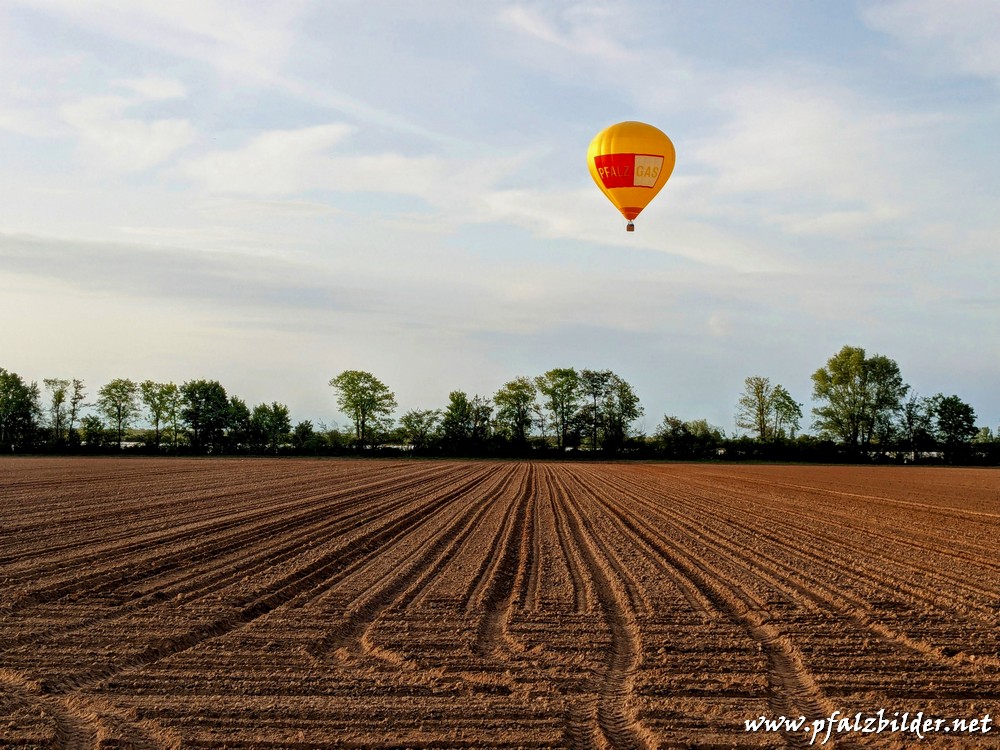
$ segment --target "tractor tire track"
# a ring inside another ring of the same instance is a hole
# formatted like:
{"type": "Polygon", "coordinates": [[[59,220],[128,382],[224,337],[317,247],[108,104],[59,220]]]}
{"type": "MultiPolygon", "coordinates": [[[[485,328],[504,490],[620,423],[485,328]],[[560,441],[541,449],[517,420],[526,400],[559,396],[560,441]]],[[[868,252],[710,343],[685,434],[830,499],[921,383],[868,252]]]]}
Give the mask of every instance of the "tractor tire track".
{"type": "MultiPolygon", "coordinates": [[[[83,550],[75,559],[82,564],[112,554],[122,554],[135,548],[137,537],[161,543],[184,536],[206,524],[213,529],[223,529],[242,524],[256,516],[267,518],[277,510],[286,508],[302,508],[313,497],[320,499],[338,495],[349,498],[357,493],[391,485],[394,476],[406,477],[405,469],[401,467],[381,479],[348,480],[336,489],[316,493],[316,485],[307,478],[264,479],[253,482],[215,484],[198,482],[196,491],[177,485],[175,477],[167,489],[157,487],[136,517],[123,524],[120,511],[116,510],[116,498],[107,498],[97,511],[90,511],[81,517],[62,512],[60,526],[72,526],[75,536],[67,541],[48,517],[34,524],[21,522],[10,528],[19,538],[33,538],[31,576],[35,578],[62,567],[68,551],[83,550]],[[247,498],[240,508],[224,514],[218,512],[219,504],[233,497],[247,498]],[[176,518],[179,507],[184,509],[184,523],[178,526],[176,518]],[[59,541],[46,547],[44,539],[53,536],[59,541]],[[160,495],[167,499],[158,502],[160,495]]],[[[413,472],[408,478],[416,483],[425,472],[413,472]]],[[[15,554],[0,560],[2,566],[19,556],[15,554]]],[[[93,491],[100,496],[101,490],[99,486],[93,491]]]]}
{"type": "MultiPolygon", "coordinates": [[[[183,597],[188,601],[199,599],[232,585],[232,581],[271,569],[300,555],[306,548],[349,533],[362,525],[370,525],[413,503],[413,498],[404,495],[402,499],[374,507],[357,502],[378,499],[378,494],[363,493],[359,498],[335,499],[333,503],[317,503],[307,498],[307,509],[261,524],[252,524],[220,539],[209,536],[194,546],[142,558],[142,565],[131,563],[129,575],[151,581],[152,592],[124,600],[111,611],[95,613],[75,621],[41,630],[36,629],[9,640],[0,649],[31,643],[37,644],[101,622],[127,618],[138,612],[161,605],[166,600],[183,597]],[[162,571],[186,570],[179,578],[171,577],[157,585],[152,585],[162,571]],[[255,547],[258,551],[248,555],[246,551],[255,547]]],[[[111,573],[101,571],[80,579],[61,592],[62,596],[88,587],[87,600],[113,595],[123,583],[117,569],[111,573]]],[[[419,486],[424,492],[433,492],[468,474],[445,474],[419,486]]],[[[26,601],[34,599],[35,603],[54,601],[60,596],[28,596],[11,606],[8,614],[27,606],[26,601]]],[[[136,548],[145,549],[147,543],[138,543],[136,548]]],[[[402,489],[409,490],[412,484],[406,483],[402,489]]]]}
{"type": "MultiPolygon", "coordinates": [[[[492,532],[489,543],[477,566],[475,574],[471,576],[461,598],[461,609],[471,613],[482,600],[493,576],[494,571],[500,563],[501,552],[513,518],[517,511],[516,503],[506,503],[503,509],[502,519],[492,532]]],[[[521,497],[527,478],[522,476],[516,493],[516,497],[521,497]]],[[[514,477],[510,476],[509,483],[513,482],[514,477]]]]}
{"type": "Polygon", "coordinates": [[[105,680],[123,673],[136,670],[194,648],[208,640],[222,637],[244,627],[281,606],[301,604],[327,590],[330,578],[345,568],[366,557],[376,557],[383,545],[393,539],[405,536],[413,527],[423,523],[427,516],[447,507],[455,498],[481,484],[496,473],[497,469],[488,467],[475,471],[473,477],[444,494],[404,512],[383,525],[359,536],[351,545],[340,547],[286,573],[240,602],[227,606],[224,613],[185,631],[158,638],[124,660],[108,666],[70,674],[61,678],[46,681],[45,690],[52,693],[67,693],[95,687],[105,680]]]}
{"type": "MultiPolygon", "coordinates": [[[[154,577],[163,572],[226,552],[239,549],[259,538],[268,538],[284,531],[300,528],[303,522],[310,519],[323,519],[330,511],[330,501],[339,498],[349,508],[368,498],[377,499],[384,494],[384,488],[376,488],[369,492],[353,495],[348,491],[318,494],[311,497],[292,496],[286,501],[279,499],[275,505],[248,512],[240,511],[222,519],[191,523],[136,539],[122,545],[106,546],[72,560],[72,568],[77,574],[67,580],[29,591],[4,607],[9,611],[39,603],[47,603],[69,595],[118,588],[144,578],[154,577]],[[136,566],[132,560],[80,575],[79,569],[85,570],[108,559],[124,560],[135,554],[143,555],[143,566],[136,566]],[[157,555],[147,552],[177,543],[195,544],[194,550],[189,547],[157,555]],[[286,508],[294,508],[297,512],[272,520],[275,514],[286,508]],[[219,535],[232,531],[230,536],[219,535]]],[[[416,478],[395,489],[396,493],[409,487],[422,487],[422,479],[416,478]]],[[[28,574],[30,580],[36,580],[47,572],[46,567],[32,569],[28,574]]],[[[63,560],[47,570],[63,572],[67,570],[67,562],[63,560]]],[[[357,511],[356,516],[365,517],[363,511],[357,511]]]]}
{"type": "MultiPolygon", "coordinates": [[[[831,585],[810,571],[829,567],[827,560],[817,558],[807,547],[804,551],[793,543],[780,543],[776,546],[786,555],[792,555],[791,560],[782,560],[758,547],[752,548],[740,545],[716,530],[725,526],[715,517],[712,523],[706,523],[704,513],[695,518],[676,511],[682,504],[672,503],[675,512],[668,516],[661,513],[661,517],[680,531],[710,543],[714,551],[748,575],[757,578],[767,587],[782,592],[793,601],[813,611],[834,612],[843,616],[857,627],[894,643],[900,648],[942,664],[982,672],[986,667],[1000,668],[1000,658],[982,654],[952,653],[923,639],[911,637],[891,626],[879,621],[867,602],[851,593],[848,587],[831,585]],[[795,556],[808,558],[796,563],[795,556]]],[[[837,571],[840,578],[851,580],[851,573],[840,566],[837,571]]],[[[653,511],[658,512],[647,500],[636,500],[653,511]]],[[[871,578],[855,576],[856,580],[868,582],[871,578]]]]}
{"type": "MultiPolygon", "coordinates": [[[[686,577],[704,596],[733,621],[741,625],[760,646],[768,661],[768,702],[773,716],[805,717],[810,721],[829,716],[835,708],[811,675],[799,650],[792,641],[772,620],[766,605],[753,594],[714,569],[702,557],[694,557],[686,551],[681,537],[660,533],[658,546],[667,562],[686,577]]],[[[786,734],[785,739],[790,747],[807,747],[808,735],[786,734]]],[[[653,509],[643,496],[630,493],[629,500],[648,511],[653,509]]],[[[642,518],[634,514],[629,503],[619,504],[620,512],[633,516],[632,524],[641,523],[642,518]]],[[[673,518],[662,511],[661,518],[676,528],[673,518]]],[[[842,741],[828,746],[846,748],[853,745],[842,741]]]]}
{"type": "MultiPolygon", "coordinates": [[[[891,503],[889,498],[809,487],[794,483],[749,479],[739,486],[727,490],[723,496],[718,496],[718,486],[702,480],[689,478],[685,483],[702,488],[702,492],[689,495],[690,499],[711,498],[719,503],[717,507],[739,512],[740,506],[736,500],[759,503],[760,494],[749,488],[757,487],[775,492],[776,487],[781,494],[776,497],[788,510],[800,515],[800,519],[788,518],[797,523],[798,532],[834,543],[864,534],[879,546],[889,543],[895,547],[915,548],[921,553],[928,553],[963,562],[1000,574],[1000,565],[992,547],[971,538],[964,538],[959,546],[952,538],[942,539],[940,522],[926,521],[907,524],[905,535],[887,533],[893,526],[880,516],[874,524],[858,516],[858,506],[845,508],[841,505],[802,508],[801,502],[787,496],[788,490],[811,491],[835,498],[846,497],[855,500],[891,503]],[[820,530],[823,526],[839,529],[843,532],[837,536],[820,530]]],[[[978,525],[995,518],[999,519],[988,527],[995,532],[1000,532],[1000,517],[994,514],[901,501],[893,501],[903,512],[910,508],[926,510],[946,519],[967,521],[971,512],[978,525]]],[[[913,561],[913,554],[905,551],[901,556],[913,561]]],[[[933,566],[926,566],[926,570],[934,570],[933,566]]]]}
{"type": "Polygon", "coordinates": [[[130,750],[177,750],[180,746],[180,740],[160,727],[132,721],[107,700],[89,697],[47,695],[43,691],[42,686],[14,672],[0,669],[0,688],[24,705],[38,707],[53,723],[53,739],[55,747],[61,750],[96,750],[107,747],[118,747],[130,750]]]}
{"type": "Polygon", "coordinates": [[[591,612],[594,595],[591,582],[586,573],[586,566],[577,547],[573,543],[565,506],[560,500],[563,492],[558,487],[554,472],[545,466],[544,481],[555,523],[555,532],[572,582],[575,613],[591,612]]]}
{"type": "Polygon", "coordinates": [[[534,491],[534,469],[529,467],[524,474],[501,531],[502,540],[489,556],[496,562],[489,569],[485,584],[476,598],[475,609],[482,613],[477,631],[474,649],[480,656],[487,656],[510,647],[509,622],[514,601],[514,593],[523,579],[527,557],[524,549],[526,541],[531,538],[524,532],[529,523],[534,491]]]}
{"type": "Polygon", "coordinates": [[[619,567],[610,560],[585,520],[585,514],[578,501],[572,498],[564,477],[554,477],[555,500],[564,510],[564,517],[593,583],[595,595],[611,633],[611,646],[601,674],[595,675],[591,699],[579,704],[570,718],[568,733],[574,747],[643,750],[653,747],[655,742],[640,722],[629,704],[636,671],[642,656],[641,635],[630,600],[629,587],[619,580],[619,567]]]}
{"type": "MultiPolygon", "coordinates": [[[[474,486],[464,487],[449,494],[445,512],[456,513],[455,517],[447,520],[443,528],[429,534],[421,534],[420,529],[429,522],[428,517],[406,531],[405,542],[412,535],[424,540],[378,585],[351,603],[341,621],[324,636],[310,651],[317,659],[324,659],[328,653],[342,649],[351,650],[351,643],[358,643],[369,653],[384,654],[365,635],[384,611],[393,606],[406,607],[460,549],[495,502],[504,495],[506,487],[516,470],[493,467],[474,486]],[[456,507],[474,489],[481,491],[483,498],[473,498],[466,508],[456,507]],[[488,479],[496,482],[492,485],[487,483],[488,479]]],[[[384,547],[379,555],[371,558],[372,562],[383,568],[384,547]]],[[[355,569],[344,576],[347,581],[359,571],[355,569]]]]}

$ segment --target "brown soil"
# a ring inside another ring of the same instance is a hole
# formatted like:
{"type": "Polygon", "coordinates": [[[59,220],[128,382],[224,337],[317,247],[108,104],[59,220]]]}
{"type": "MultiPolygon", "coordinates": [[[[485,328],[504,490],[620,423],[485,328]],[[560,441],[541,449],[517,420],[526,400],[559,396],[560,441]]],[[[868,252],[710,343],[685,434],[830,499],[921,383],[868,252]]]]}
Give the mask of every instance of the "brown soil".
{"type": "MultiPolygon", "coordinates": [[[[3,459],[0,463],[0,746],[35,748],[744,748],[808,746],[809,734],[746,732],[745,719],[884,712],[964,719],[1000,714],[1000,471],[964,469],[306,460],[3,459]]],[[[922,742],[901,733],[835,735],[827,747],[1000,747],[1000,729],[984,735],[930,734],[922,742]]]]}

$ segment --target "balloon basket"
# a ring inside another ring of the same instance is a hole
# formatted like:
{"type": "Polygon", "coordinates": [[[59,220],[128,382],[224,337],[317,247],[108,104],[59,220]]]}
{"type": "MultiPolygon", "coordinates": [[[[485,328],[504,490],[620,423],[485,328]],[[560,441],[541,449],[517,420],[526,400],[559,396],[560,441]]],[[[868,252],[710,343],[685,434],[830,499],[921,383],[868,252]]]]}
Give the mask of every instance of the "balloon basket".
{"type": "Polygon", "coordinates": [[[633,221],[629,221],[626,226],[626,231],[629,232],[634,232],[635,229],[633,221]]]}

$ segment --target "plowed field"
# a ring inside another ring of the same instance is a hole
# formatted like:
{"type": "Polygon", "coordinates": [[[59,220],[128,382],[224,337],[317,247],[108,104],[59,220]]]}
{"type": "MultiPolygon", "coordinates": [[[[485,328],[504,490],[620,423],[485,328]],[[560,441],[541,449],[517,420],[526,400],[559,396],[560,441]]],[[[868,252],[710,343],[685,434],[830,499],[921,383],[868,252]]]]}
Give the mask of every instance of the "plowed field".
{"type": "MultiPolygon", "coordinates": [[[[338,747],[731,748],[808,746],[811,731],[747,732],[748,718],[873,714],[971,719],[1000,712],[1000,471],[948,469],[413,461],[283,460],[4,459],[0,469],[0,745],[36,748],[317,748],[338,747]]],[[[1000,747],[1000,729],[985,733],[930,733],[923,741],[898,731],[834,733],[825,747],[1000,747]]]]}

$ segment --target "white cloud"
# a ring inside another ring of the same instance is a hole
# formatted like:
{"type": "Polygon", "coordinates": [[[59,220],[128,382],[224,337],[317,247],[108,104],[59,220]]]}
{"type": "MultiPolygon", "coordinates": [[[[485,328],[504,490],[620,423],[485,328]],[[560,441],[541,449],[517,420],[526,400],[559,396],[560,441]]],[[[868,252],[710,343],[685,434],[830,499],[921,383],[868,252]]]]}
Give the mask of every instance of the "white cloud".
{"type": "Polygon", "coordinates": [[[718,93],[718,104],[728,112],[729,120],[716,131],[688,143],[678,160],[679,169],[696,173],[695,200],[688,200],[689,190],[678,195],[688,213],[706,221],[737,222],[754,231],[777,230],[776,237],[785,242],[799,238],[870,240],[872,230],[896,232],[902,242],[920,241],[920,228],[927,218],[926,208],[941,202],[959,175],[939,145],[955,131],[956,115],[933,113],[910,113],[892,109],[891,103],[866,97],[829,81],[821,82],[813,75],[759,75],[753,84],[737,79],[718,93]]]}
{"type": "Polygon", "coordinates": [[[606,33],[609,23],[615,23],[613,10],[587,6],[573,6],[552,17],[523,5],[513,5],[501,11],[499,17],[502,23],[520,33],[575,54],[599,59],[606,62],[622,63],[635,59],[637,55],[614,41],[620,37],[606,33]]]}
{"type": "Polygon", "coordinates": [[[118,82],[120,86],[127,88],[134,92],[141,101],[155,101],[184,98],[187,94],[187,90],[181,82],[173,79],[151,75],[140,78],[125,79],[118,82]]]}
{"type": "Polygon", "coordinates": [[[554,4],[534,5],[516,4],[503,9],[498,15],[499,26],[510,31],[507,53],[520,66],[530,67],[546,77],[577,82],[588,89],[613,93],[608,102],[617,102],[623,94],[630,97],[638,111],[675,110],[695,98],[700,98],[709,87],[705,78],[694,73],[691,61],[667,46],[651,45],[641,26],[643,12],[620,5],[580,3],[568,3],[556,8],[554,4]]]}
{"type": "Polygon", "coordinates": [[[294,194],[318,187],[328,165],[321,164],[327,151],[353,131],[352,126],[335,123],[290,130],[271,131],[257,136],[241,148],[214,152],[184,161],[178,168],[178,173],[198,183],[210,192],[255,195],[283,195],[294,194]]]}
{"type": "Polygon", "coordinates": [[[624,220],[613,206],[592,186],[576,189],[518,189],[489,191],[482,196],[483,210],[469,217],[477,221],[509,223],[523,227],[544,238],[567,239],[628,251],[651,251],[686,259],[702,266],[711,266],[744,272],[779,272],[787,269],[788,264],[775,249],[762,246],[759,242],[718,225],[713,221],[691,216],[673,203],[675,198],[693,187],[693,181],[675,185],[672,180],[636,221],[636,232],[624,232],[624,220]]]}
{"type": "Polygon", "coordinates": [[[730,123],[718,134],[694,145],[692,157],[701,164],[711,167],[717,174],[716,187],[725,192],[772,192],[805,190],[814,195],[821,194],[832,200],[851,200],[866,192],[868,183],[860,177],[869,171],[878,151],[871,122],[849,102],[835,100],[827,90],[818,94],[812,85],[795,86],[771,83],[736,87],[720,94],[719,104],[733,114],[730,123]]]}
{"type": "Polygon", "coordinates": [[[20,135],[36,137],[45,134],[51,135],[55,132],[48,117],[34,109],[22,107],[5,106],[0,111],[0,129],[20,135]]]}
{"type": "Polygon", "coordinates": [[[716,338],[722,339],[727,338],[731,335],[733,326],[729,315],[725,312],[712,312],[707,321],[707,328],[710,335],[716,338]]]}
{"type": "Polygon", "coordinates": [[[186,58],[201,60],[228,74],[238,74],[254,77],[267,76],[283,62],[294,43],[294,25],[303,6],[303,2],[242,2],[235,0],[174,0],[168,3],[157,0],[93,0],[84,4],[70,0],[33,0],[23,3],[35,10],[43,10],[140,47],[159,50],[186,58]]]}
{"type": "Polygon", "coordinates": [[[0,129],[35,138],[59,137],[65,135],[66,129],[53,110],[55,102],[62,100],[59,91],[82,63],[81,55],[73,53],[47,54],[32,47],[28,40],[11,34],[7,39],[0,32],[0,129]]]}
{"type": "Polygon", "coordinates": [[[545,42],[562,46],[568,46],[566,41],[556,31],[548,21],[537,12],[520,5],[515,5],[501,11],[499,18],[513,29],[519,32],[541,40],[545,42]]]}
{"type": "MultiPolygon", "coordinates": [[[[147,100],[145,95],[128,97],[110,95],[89,98],[62,106],[59,110],[61,118],[78,132],[80,156],[89,164],[103,170],[126,172],[140,172],[162,163],[195,140],[195,128],[187,120],[174,118],[149,121],[126,117],[128,109],[147,100]]],[[[151,90],[160,99],[166,90],[162,81],[151,83],[147,81],[144,85],[148,94],[151,90]]],[[[176,94],[178,88],[173,88],[170,93],[176,94]]]]}
{"type": "Polygon", "coordinates": [[[209,217],[223,217],[243,223],[252,216],[289,217],[330,216],[342,213],[339,209],[322,202],[301,200],[281,200],[253,199],[243,200],[222,199],[207,202],[199,209],[202,214],[209,217]]]}
{"type": "Polygon", "coordinates": [[[1000,5],[994,0],[951,0],[945,3],[938,0],[893,0],[869,6],[862,15],[869,25],[892,35],[929,56],[934,65],[947,65],[960,71],[1000,81],[1000,46],[997,42],[997,33],[1000,28],[1000,5]]]}
{"type": "Polygon", "coordinates": [[[410,196],[418,198],[441,215],[460,216],[473,221],[482,214],[492,186],[517,169],[528,156],[467,158],[435,155],[411,156],[394,153],[359,153],[349,150],[344,141],[356,129],[345,124],[333,123],[288,131],[271,131],[257,136],[239,148],[214,152],[182,162],[176,170],[177,174],[193,181],[210,193],[253,196],[292,196],[312,190],[410,196]]]}
{"type": "Polygon", "coordinates": [[[841,236],[861,233],[875,223],[896,221],[904,217],[906,211],[901,207],[874,205],[863,209],[849,210],[833,210],[822,212],[802,212],[776,213],[767,218],[788,233],[795,235],[811,235],[819,237],[841,236]]]}

